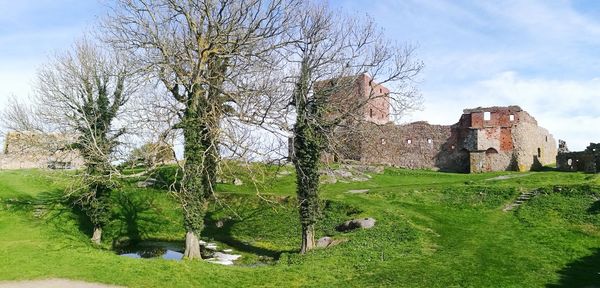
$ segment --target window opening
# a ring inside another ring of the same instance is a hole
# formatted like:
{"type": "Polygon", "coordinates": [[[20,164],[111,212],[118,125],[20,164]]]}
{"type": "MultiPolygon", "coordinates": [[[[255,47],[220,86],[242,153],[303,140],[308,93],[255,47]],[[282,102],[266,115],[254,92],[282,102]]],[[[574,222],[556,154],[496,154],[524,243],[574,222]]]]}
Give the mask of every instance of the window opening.
{"type": "Polygon", "coordinates": [[[491,120],[491,112],[484,112],[484,120],[487,121],[491,120]]]}

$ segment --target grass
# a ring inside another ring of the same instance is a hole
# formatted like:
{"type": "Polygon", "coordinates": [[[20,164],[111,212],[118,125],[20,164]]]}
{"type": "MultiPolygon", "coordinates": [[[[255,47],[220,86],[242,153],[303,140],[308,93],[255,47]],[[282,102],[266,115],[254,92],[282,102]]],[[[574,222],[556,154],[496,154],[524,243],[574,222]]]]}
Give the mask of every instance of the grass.
{"type": "Polygon", "coordinates": [[[217,201],[211,205],[202,237],[232,248],[243,255],[240,265],[228,267],[197,261],[138,260],[119,256],[110,250],[111,243],[125,238],[180,241],[184,235],[179,208],[167,191],[159,189],[139,189],[132,183],[113,195],[115,202],[112,220],[105,230],[105,244],[98,249],[89,244],[89,227],[78,212],[59,203],[57,196],[73,175],[32,170],[0,172],[0,276],[0,280],[32,279],[58,277],[136,287],[301,287],[305,286],[346,287],[585,287],[600,284],[600,182],[598,176],[580,173],[538,172],[503,180],[487,180],[502,175],[524,175],[507,172],[468,175],[415,170],[389,169],[366,182],[327,184],[322,187],[324,214],[317,230],[318,237],[327,235],[345,242],[334,247],[315,251],[303,256],[297,254],[299,243],[299,222],[295,206],[293,177],[277,169],[292,170],[264,166],[235,168],[237,178],[242,179],[245,185],[222,184],[218,186],[217,201]],[[360,217],[377,218],[376,228],[345,233],[336,232],[334,227],[341,222],[360,217]],[[502,213],[502,208],[524,191],[539,190],[538,195],[515,211],[502,213]],[[368,194],[345,193],[352,189],[370,189],[368,194]],[[266,266],[252,265],[258,262],[268,262],[266,266]]]}

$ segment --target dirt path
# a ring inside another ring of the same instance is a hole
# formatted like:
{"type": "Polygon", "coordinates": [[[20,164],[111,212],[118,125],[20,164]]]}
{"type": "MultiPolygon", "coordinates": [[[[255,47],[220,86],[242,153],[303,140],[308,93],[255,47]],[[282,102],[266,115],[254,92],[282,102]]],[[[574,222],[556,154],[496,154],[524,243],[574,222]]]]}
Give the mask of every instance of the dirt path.
{"type": "Polygon", "coordinates": [[[32,280],[22,281],[0,282],[0,288],[112,288],[123,287],[121,286],[115,286],[97,283],[91,283],[87,282],[64,279],[46,279],[44,280],[32,280]]]}

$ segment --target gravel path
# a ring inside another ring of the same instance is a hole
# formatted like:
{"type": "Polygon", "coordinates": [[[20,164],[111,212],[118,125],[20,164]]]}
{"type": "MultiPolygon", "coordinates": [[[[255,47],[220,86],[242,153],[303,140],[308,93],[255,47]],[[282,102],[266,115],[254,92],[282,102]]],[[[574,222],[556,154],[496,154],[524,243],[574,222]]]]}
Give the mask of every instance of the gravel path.
{"type": "Polygon", "coordinates": [[[97,283],[91,283],[87,282],[64,279],[46,279],[44,280],[32,280],[22,281],[0,282],[0,288],[112,288],[123,287],[121,286],[115,286],[97,283]]]}

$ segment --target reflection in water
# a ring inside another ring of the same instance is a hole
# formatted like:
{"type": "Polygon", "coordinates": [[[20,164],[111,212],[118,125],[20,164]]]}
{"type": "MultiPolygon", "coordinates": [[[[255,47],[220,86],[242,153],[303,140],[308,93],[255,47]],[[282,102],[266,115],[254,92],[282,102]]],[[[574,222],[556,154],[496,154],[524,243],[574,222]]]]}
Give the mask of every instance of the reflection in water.
{"type": "Polygon", "coordinates": [[[116,249],[116,253],[122,256],[133,258],[160,258],[170,260],[181,260],[183,257],[183,246],[177,243],[163,242],[141,242],[136,245],[133,245],[125,247],[120,247],[116,249]]]}

